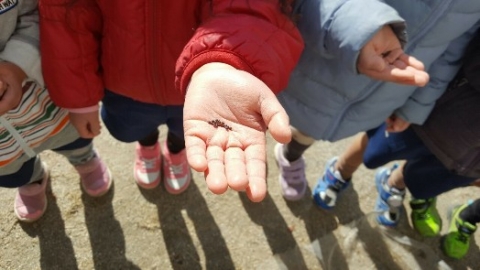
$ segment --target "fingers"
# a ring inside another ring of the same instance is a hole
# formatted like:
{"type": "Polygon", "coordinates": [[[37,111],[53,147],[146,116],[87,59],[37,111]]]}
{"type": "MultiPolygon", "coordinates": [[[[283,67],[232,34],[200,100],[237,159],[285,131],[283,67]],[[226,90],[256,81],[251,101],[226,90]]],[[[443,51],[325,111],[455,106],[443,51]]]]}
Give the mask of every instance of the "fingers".
{"type": "Polygon", "coordinates": [[[91,139],[95,137],[95,135],[87,129],[77,129],[77,130],[79,133],[80,137],[84,138],[91,139]]]}
{"type": "Polygon", "coordinates": [[[187,157],[189,162],[196,171],[205,171],[205,178],[208,189],[215,194],[223,194],[229,187],[234,190],[239,191],[246,191],[248,196],[252,201],[257,202],[262,201],[266,194],[266,158],[265,143],[256,144],[248,146],[244,149],[239,140],[234,137],[228,131],[220,129],[210,139],[208,146],[204,140],[198,137],[186,137],[187,157]],[[205,169],[204,161],[207,164],[205,169]]]}
{"type": "Polygon", "coordinates": [[[77,130],[82,138],[93,138],[99,135],[100,133],[100,125],[95,125],[94,123],[84,122],[72,122],[77,129],[77,130]]]}
{"type": "Polygon", "coordinates": [[[405,63],[406,63],[407,66],[410,66],[417,70],[422,71],[426,70],[425,69],[424,64],[420,61],[414,57],[403,53],[397,58],[400,60],[405,63]]]}
{"type": "Polygon", "coordinates": [[[402,49],[400,48],[396,48],[398,49],[395,49],[383,54],[383,58],[386,63],[392,63],[398,60],[400,56],[404,55],[404,53],[402,49]]]}
{"type": "Polygon", "coordinates": [[[277,141],[284,144],[290,142],[292,136],[291,131],[289,124],[289,119],[287,113],[278,101],[274,94],[269,90],[268,93],[261,103],[260,108],[262,116],[273,138],[277,141]]]}
{"type": "Polygon", "coordinates": [[[266,160],[265,145],[257,145],[248,147],[245,151],[245,155],[249,185],[246,191],[248,196],[250,200],[254,202],[258,202],[262,201],[265,197],[267,192],[266,175],[266,160]]]}
{"type": "Polygon", "coordinates": [[[101,130],[101,126],[99,121],[95,122],[92,122],[88,124],[88,127],[89,135],[94,137],[99,135],[101,130]]]}
{"type": "Polygon", "coordinates": [[[374,49],[375,47],[366,45],[361,51],[358,60],[357,68],[360,73],[377,80],[421,87],[425,86],[429,80],[428,72],[427,74],[424,70],[425,68],[422,62],[412,56],[407,55],[399,46],[391,49],[384,53],[380,54],[374,49]]]}
{"type": "Polygon", "coordinates": [[[423,63],[412,56],[410,56],[402,52],[394,61],[389,60],[389,63],[392,63],[390,73],[395,81],[394,82],[422,87],[428,83],[429,79],[429,75],[424,70],[425,68],[423,63]]]}
{"type": "Polygon", "coordinates": [[[246,191],[247,195],[252,202],[260,202],[265,198],[267,189],[266,182],[266,168],[265,145],[256,145],[248,147],[244,150],[239,147],[228,147],[224,154],[220,147],[214,146],[210,146],[207,151],[208,163],[208,173],[206,179],[208,188],[215,194],[223,194],[229,187],[237,191],[246,191]]]}
{"type": "Polygon", "coordinates": [[[404,82],[413,85],[421,87],[425,86],[429,80],[429,75],[424,70],[423,63],[417,60],[413,57],[404,54],[392,63],[390,72],[393,78],[398,79],[398,83],[404,82]]]}
{"type": "Polygon", "coordinates": [[[387,132],[395,133],[397,132],[401,132],[407,129],[410,125],[410,123],[394,115],[392,115],[385,121],[386,129],[387,132]]]}
{"type": "Polygon", "coordinates": [[[374,70],[365,70],[360,72],[370,77],[371,78],[379,80],[384,81],[407,85],[422,87],[428,83],[429,79],[428,73],[410,66],[406,63],[398,59],[391,64],[387,65],[385,69],[379,72],[374,70]]]}
{"type": "Polygon", "coordinates": [[[395,132],[399,133],[397,132],[402,132],[406,130],[409,126],[409,123],[395,123],[395,124],[391,126],[391,128],[392,130],[388,132],[396,133],[395,132]]]}
{"type": "Polygon", "coordinates": [[[225,165],[227,181],[229,186],[233,189],[237,191],[244,191],[248,187],[249,181],[247,175],[245,161],[245,154],[243,150],[239,147],[228,147],[225,152],[225,165]]]}
{"type": "Polygon", "coordinates": [[[216,194],[222,194],[228,189],[228,185],[227,180],[225,175],[224,156],[224,152],[222,148],[218,146],[213,145],[207,147],[206,153],[208,165],[208,169],[206,175],[206,183],[209,190],[216,194]]]}
{"type": "Polygon", "coordinates": [[[206,145],[204,141],[200,138],[196,136],[185,136],[185,141],[187,157],[188,162],[191,168],[198,172],[205,172],[207,169],[206,149],[206,145]]]}

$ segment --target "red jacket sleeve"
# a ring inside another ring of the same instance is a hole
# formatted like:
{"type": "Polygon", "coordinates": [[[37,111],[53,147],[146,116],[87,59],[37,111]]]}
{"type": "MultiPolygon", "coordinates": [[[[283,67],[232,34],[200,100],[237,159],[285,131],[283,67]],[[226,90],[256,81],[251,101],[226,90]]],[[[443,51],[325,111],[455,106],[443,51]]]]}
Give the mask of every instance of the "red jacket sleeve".
{"type": "Polygon", "coordinates": [[[97,105],[103,96],[104,88],[101,76],[99,59],[100,37],[102,25],[101,14],[95,0],[39,0],[40,18],[40,35],[43,75],[52,99],[58,106],[66,108],[82,108],[97,105]]]}
{"type": "Polygon", "coordinates": [[[269,86],[271,90],[277,93],[287,85],[290,73],[296,64],[303,49],[303,43],[300,34],[290,19],[280,11],[280,5],[278,0],[213,0],[211,5],[205,8],[203,23],[199,26],[194,35],[183,51],[177,62],[176,69],[176,85],[184,94],[193,73],[204,64],[212,62],[222,62],[250,73],[260,79],[269,86]]]}

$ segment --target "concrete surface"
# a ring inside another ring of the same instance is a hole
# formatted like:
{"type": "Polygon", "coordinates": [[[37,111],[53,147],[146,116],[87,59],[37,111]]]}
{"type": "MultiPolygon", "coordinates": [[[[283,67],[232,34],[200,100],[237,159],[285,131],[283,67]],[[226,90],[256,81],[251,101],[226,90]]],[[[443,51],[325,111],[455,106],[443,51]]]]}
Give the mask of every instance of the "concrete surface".
{"type": "MultiPolygon", "coordinates": [[[[397,230],[385,230],[376,225],[371,214],[376,196],[373,179],[373,172],[363,167],[354,175],[353,186],[346,191],[334,211],[326,212],[315,207],[309,195],[328,158],[341,153],[349,139],[335,143],[317,142],[306,154],[309,188],[307,196],[299,202],[291,203],[282,198],[277,178],[278,172],[273,156],[274,141],[268,136],[269,194],[262,203],[250,203],[244,194],[230,191],[220,197],[207,191],[203,175],[194,172],[194,181],[186,193],[176,196],[168,194],[162,186],[150,191],[139,190],[133,179],[132,168],[134,145],[116,142],[105,129],[95,142],[100,153],[109,165],[115,179],[113,190],[102,198],[92,199],[82,193],[78,176],[64,158],[51,152],[41,154],[51,169],[51,188],[48,193],[49,205],[45,217],[32,224],[18,223],[13,212],[14,190],[0,189],[0,217],[0,269],[370,269],[475,269],[480,269],[480,252],[477,244],[480,240],[480,233],[476,234],[469,253],[465,259],[458,261],[446,259],[439,248],[440,237],[425,239],[414,233],[406,217],[397,230]]],[[[445,222],[442,231],[446,232],[446,211],[451,206],[479,196],[479,189],[471,187],[453,191],[439,197],[438,208],[445,222]]]]}

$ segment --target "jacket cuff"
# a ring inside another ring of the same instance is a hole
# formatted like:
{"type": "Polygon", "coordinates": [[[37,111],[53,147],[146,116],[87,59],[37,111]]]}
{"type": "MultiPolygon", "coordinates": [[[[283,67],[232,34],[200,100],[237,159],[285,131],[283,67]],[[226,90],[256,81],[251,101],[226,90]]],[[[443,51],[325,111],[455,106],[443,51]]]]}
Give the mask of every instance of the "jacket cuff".
{"type": "Polygon", "coordinates": [[[429,115],[432,110],[433,110],[434,104],[420,104],[410,99],[400,108],[393,113],[399,117],[410,123],[414,124],[421,125],[425,122],[429,115]]]}
{"type": "Polygon", "coordinates": [[[71,113],[78,113],[80,114],[94,112],[99,110],[99,105],[93,105],[95,106],[91,106],[82,108],[67,108],[67,110],[71,113]]]}
{"type": "Polygon", "coordinates": [[[217,50],[210,50],[201,53],[197,55],[187,63],[183,70],[182,74],[177,74],[177,80],[176,85],[178,89],[180,89],[181,93],[185,95],[192,76],[194,72],[204,65],[210,63],[215,62],[219,62],[227,64],[237,69],[245,71],[255,75],[252,68],[237,55],[229,51],[217,50]]]}

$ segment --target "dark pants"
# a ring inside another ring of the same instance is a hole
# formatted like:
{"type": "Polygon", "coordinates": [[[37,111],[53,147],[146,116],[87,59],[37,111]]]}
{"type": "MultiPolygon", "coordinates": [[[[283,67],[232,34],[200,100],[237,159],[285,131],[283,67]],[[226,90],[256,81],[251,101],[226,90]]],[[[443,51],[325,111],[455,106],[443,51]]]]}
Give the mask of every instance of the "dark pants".
{"type": "MultiPolygon", "coordinates": [[[[0,187],[14,188],[23,186],[29,182],[33,174],[36,157],[33,157],[24,163],[20,169],[16,172],[12,174],[0,176],[0,187]]],[[[56,152],[60,151],[69,150],[73,150],[81,148],[86,146],[92,143],[92,139],[80,138],[66,145],[52,150],[56,152]]]]}
{"type": "Polygon", "coordinates": [[[474,225],[477,223],[480,223],[480,199],[477,199],[460,213],[460,217],[464,220],[474,225]]]}
{"type": "Polygon", "coordinates": [[[369,139],[366,150],[364,154],[364,164],[369,168],[373,169],[395,160],[407,160],[403,172],[406,185],[413,197],[420,199],[425,199],[437,196],[444,192],[460,187],[466,186],[473,182],[475,179],[454,174],[445,167],[429,150],[423,143],[411,128],[399,133],[389,133],[389,137],[385,136],[385,123],[378,128],[368,131],[367,135],[369,139]]]}
{"type": "Polygon", "coordinates": [[[106,90],[105,95],[102,101],[102,107],[101,112],[102,120],[112,136],[118,140],[124,142],[132,142],[139,141],[148,137],[157,132],[159,126],[163,124],[167,125],[170,132],[180,138],[184,138],[183,125],[183,106],[164,106],[139,102],[127,97],[116,94],[110,91],[106,90]]]}

